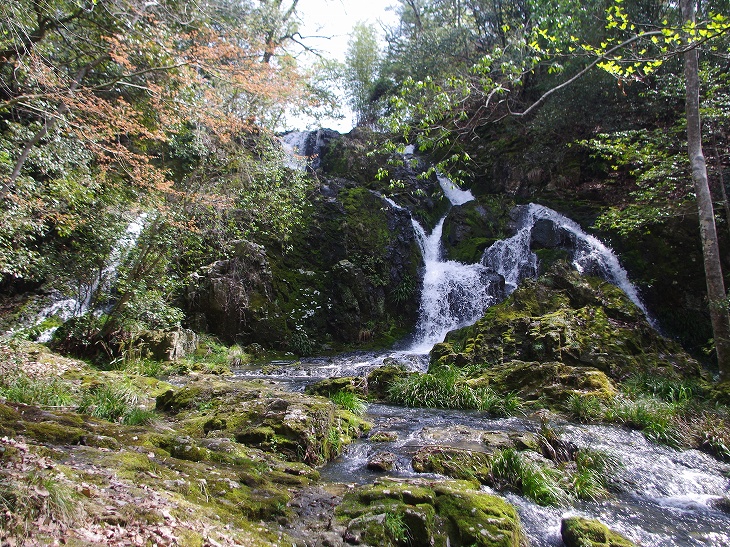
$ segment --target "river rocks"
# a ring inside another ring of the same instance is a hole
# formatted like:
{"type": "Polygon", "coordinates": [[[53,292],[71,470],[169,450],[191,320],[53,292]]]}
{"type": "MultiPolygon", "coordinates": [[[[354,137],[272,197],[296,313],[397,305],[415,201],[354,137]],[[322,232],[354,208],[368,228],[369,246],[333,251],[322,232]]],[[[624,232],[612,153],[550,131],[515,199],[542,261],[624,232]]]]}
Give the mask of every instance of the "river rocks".
{"type": "Polygon", "coordinates": [[[384,472],[393,470],[396,466],[397,460],[397,455],[390,452],[378,452],[370,458],[367,464],[367,468],[373,471],[384,472]]]}
{"type": "Polygon", "coordinates": [[[489,455],[483,452],[450,447],[427,446],[420,448],[412,458],[412,468],[418,473],[434,473],[457,479],[472,481],[479,483],[488,484],[491,465],[489,455]]]}
{"type": "Polygon", "coordinates": [[[370,486],[365,486],[345,495],[342,503],[336,510],[337,519],[346,526],[345,539],[348,543],[383,546],[410,545],[432,545],[436,547],[475,545],[489,547],[518,547],[524,542],[519,518],[515,508],[501,498],[483,493],[474,489],[472,482],[448,481],[436,483],[415,480],[405,481],[382,480],[370,486]]]}
{"type": "Polygon", "coordinates": [[[558,384],[585,391],[596,391],[608,396],[614,389],[603,375],[619,380],[640,372],[672,377],[699,375],[699,365],[673,342],[663,338],[649,325],[641,312],[620,289],[597,278],[583,277],[562,263],[558,263],[545,275],[536,281],[526,281],[505,301],[488,309],[484,317],[474,325],[449,333],[444,344],[436,346],[432,354],[432,365],[455,365],[460,367],[472,364],[482,365],[485,371],[491,371],[491,381],[501,380],[498,385],[518,387],[529,396],[536,393],[535,388],[525,388],[522,383],[531,379],[532,375],[556,379],[558,384]],[[557,367],[546,363],[561,363],[557,367]],[[527,366],[527,362],[540,364],[527,366]]]}
{"type": "Polygon", "coordinates": [[[561,524],[561,535],[566,547],[636,547],[635,543],[627,539],[623,536],[611,530],[605,525],[599,521],[576,516],[564,519],[561,524]]]}
{"type": "MultiPolygon", "coordinates": [[[[279,391],[261,384],[246,382],[219,382],[208,379],[191,383],[177,390],[169,390],[157,397],[157,409],[169,412],[180,413],[178,417],[192,436],[199,438],[233,438],[239,443],[279,455],[289,461],[319,465],[337,456],[345,445],[368,430],[370,426],[351,413],[338,407],[326,399],[279,391]]],[[[165,445],[184,448],[172,450],[180,457],[196,460],[201,453],[192,442],[176,440],[165,445]]]]}
{"type": "Polygon", "coordinates": [[[379,431],[371,432],[368,438],[371,442],[383,443],[388,442],[396,442],[399,437],[397,431],[384,431],[379,431]]]}

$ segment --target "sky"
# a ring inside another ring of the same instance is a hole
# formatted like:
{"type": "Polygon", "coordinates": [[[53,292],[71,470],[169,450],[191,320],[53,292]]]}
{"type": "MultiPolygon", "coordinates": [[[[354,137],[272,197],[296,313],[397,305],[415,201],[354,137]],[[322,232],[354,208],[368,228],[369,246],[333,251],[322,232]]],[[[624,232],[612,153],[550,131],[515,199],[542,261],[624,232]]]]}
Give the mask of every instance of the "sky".
{"type": "MultiPolygon", "coordinates": [[[[378,29],[381,23],[388,25],[396,23],[397,19],[394,12],[385,8],[396,4],[396,0],[300,0],[298,6],[301,21],[300,32],[308,46],[313,47],[321,51],[324,56],[344,61],[350,33],[354,25],[359,22],[369,22],[375,24],[378,29]],[[330,38],[313,38],[321,36],[330,38]]],[[[345,108],[346,115],[344,120],[323,120],[323,126],[345,133],[352,129],[352,112],[345,108]]],[[[302,118],[288,120],[289,129],[304,129],[313,121],[302,118]]]]}

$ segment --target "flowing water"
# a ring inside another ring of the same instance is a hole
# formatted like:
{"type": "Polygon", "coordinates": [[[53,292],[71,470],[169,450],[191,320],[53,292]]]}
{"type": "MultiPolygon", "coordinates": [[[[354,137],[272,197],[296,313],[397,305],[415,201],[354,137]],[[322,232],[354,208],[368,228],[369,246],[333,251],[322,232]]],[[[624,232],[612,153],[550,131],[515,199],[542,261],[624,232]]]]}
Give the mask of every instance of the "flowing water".
{"type": "MultiPolygon", "coordinates": [[[[83,315],[91,310],[94,300],[98,295],[99,291],[107,290],[117,274],[117,270],[124,256],[133,248],[147,223],[148,213],[143,212],[129,223],[125,231],[113,247],[107,261],[107,265],[87,284],[79,284],[76,297],[65,297],[59,294],[53,301],[42,309],[36,316],[33,323],[37,325],[41,323],[46,319],[55,316],[64,321],[83,315]]],[[[35,341],[43,343],[50,342],[57,327],[44,330],[35,341]]]]}
{"type": "MultiPolygon", "coordinates": [[[[516,506],[532,547],[561,547],[560,526],[563,517],[575,515],[597,518],[612,528],[645,547],[700,546],[730,546],[730,516],[713,507],[713,503],[730,493],[730,467],[696,450],[676,450],[649,442],[640,432],[612,426],[561,423],[552,425],[562,440],[573,443],[579,448],[591,448],[609,453],[619,464],[612,485],[612,498],[598,502],[582,502],[560,507],[542,507],[515,493],[497,493],[516,506]]],[[[373,431],[396,433],[397,439],[390,442],[373,442],[366,438],[358,440],[347,448],[344,454],[320,470],[323,481],[365,485],[385,475],[367,468],[368,461],[378,453],[387,452],[397,455],[396,468],[386,475],[400,478],[426,477],[432,480],[445,480],[438,475],[414,473],[410,462],[416,451],[423,446],[434,445],[476,450],[484,450],[480,439],[482,431],[539,432],[541,425],[539,419],[532,417],[493,418],[480,411],[407,408],[381,404],[369,404],[364,418],[374,424],[373,431]]],[[[394,358],[414,371],[424,371],[427,365],[426,356],[405,352],[356,353],[327,358],[314,358],[295,362],[281,362],[239,370],[239,374],[246,377],[266,378],[294,391],[302,391],[306,385],[331,376],[364,376],[388,358],[394,358]]],[[[484,491],[496,493],[485,486],[484,491]]]]}

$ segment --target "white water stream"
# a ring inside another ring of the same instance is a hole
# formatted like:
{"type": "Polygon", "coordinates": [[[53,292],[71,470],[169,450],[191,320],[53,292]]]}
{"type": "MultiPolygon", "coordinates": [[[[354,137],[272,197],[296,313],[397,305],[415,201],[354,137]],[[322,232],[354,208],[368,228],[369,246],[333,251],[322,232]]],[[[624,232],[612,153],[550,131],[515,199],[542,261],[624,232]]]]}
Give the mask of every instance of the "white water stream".
{"type": "MultiPolygon", "coordinates": [[[[39,311],[34,321],[35,326],[41,323],[46,319],[55,316],[64,321],[83,315],[89,312],[98,292],[108,288],[116,276],[117,270],[123,258],[136,243],[143,230],[148,218],[148,213],[142,212],[133,221],[129,223],[125,231],[113,247],[107,261],[107,265],[87,284],[79,285],[77,297],[60,297],[39,311]]],[[[46,330],[39,335],[37,342],[46,343],[50,341],[57,327],[46,330]]]]}

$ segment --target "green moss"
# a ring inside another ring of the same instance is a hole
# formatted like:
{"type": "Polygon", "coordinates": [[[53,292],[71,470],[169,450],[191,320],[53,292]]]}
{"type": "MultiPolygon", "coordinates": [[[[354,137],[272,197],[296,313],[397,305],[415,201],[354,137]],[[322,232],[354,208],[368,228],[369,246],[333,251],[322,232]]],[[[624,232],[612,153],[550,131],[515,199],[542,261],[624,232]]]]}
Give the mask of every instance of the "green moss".
{"type": "Polygon", "coordinates": [[[491,472],[491,464],[489,456],[485,453],[446,447],[423,447],[417,451],[412,460],[413,470],[419,473],[435,473],[458,479],[473,481],[486,484],[489,482],[489,476],[491,472]]]}
{"type": "Polygon", "coordinates": [[[618,533],[611,530],[604,524],[599,521],[576,516],[563,519],[561,526],[561,534],[566,547],[635,547],[636,544],[618,533]]]}
{"type": "Polygon", "coordinates": [[[523,541],[520,521],[516,509],[502,498],[486,494],[460,486],[455,487],[448,483],[434,487],[437,497],[436,508],[439,515],[445,519],[449,526],[449,536],[459,545],[475,545],[489,547],[519,547],[523,541]]]}
{"type": "MultiPolygon", "coordinates": [[[[597,278],[583,277],[563,263],[556,263],[548,273],[537,281],[527,281],[502,303],[488,309],[483,318],[472,326],[449,333],[445,344],[437,346],[432,356],[432,367],[450,364],[462,367],[470,365],[487,369],[511,362],[557,362],[568,366],[597,369],[613,379],[620,380],[639,371],[669,377],[699,376],[699,365],[674,343],[661,337],[647,322],[641,313],[620,289],[597,278]]],[[[583,378],[575,388],[583,390],[610,391],[610,387],[594,372],[592,377],[583,378]]]]}
{"type": "Polygon", "coordinates": [[[60,424],[56,422],[46,421],[48,422],[25,422],[25,434],[42,443],[65,445],[73,445],[80,444],[82,440],[86,435],[86,431],[78,428],[60,424]]]}
{"type": "Polygon", "coordinates": [[[478,492],[472,482],[456,481],[439,482],[382,480],[373,485],[365,486],[347,494],[336,510],[337,519],[346,525],[348,534],[368,544],[389,545],[433,545],[438,547],[475,545],[516,547],[522,544],[523,538],[519,519],[515,509],[503,499],[478,492]]]}

